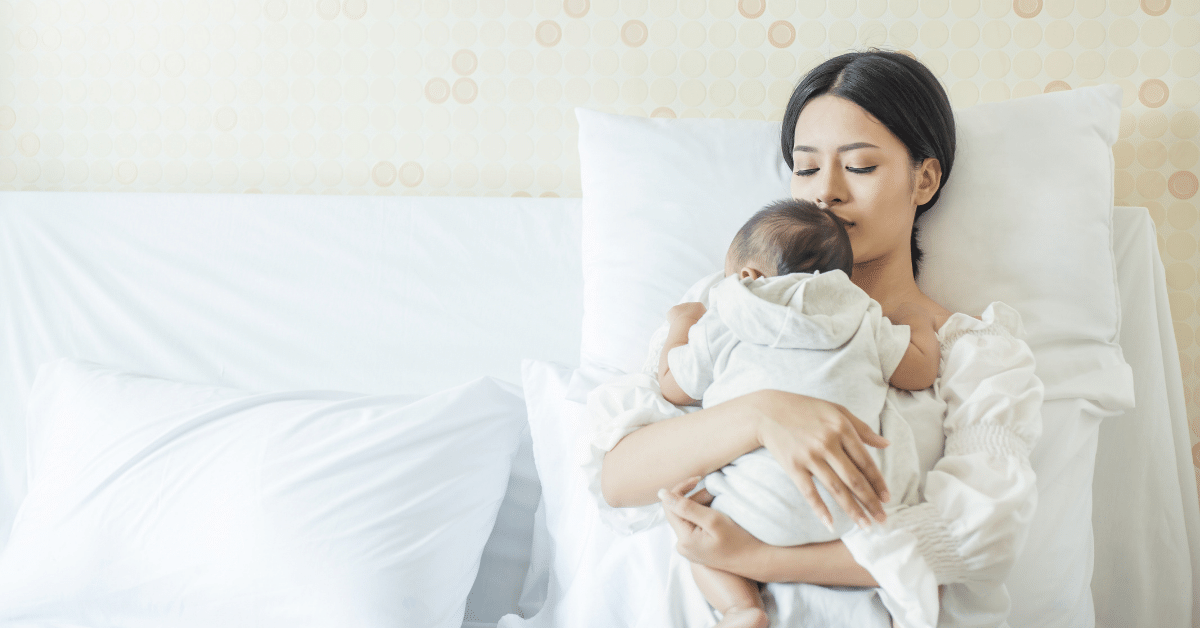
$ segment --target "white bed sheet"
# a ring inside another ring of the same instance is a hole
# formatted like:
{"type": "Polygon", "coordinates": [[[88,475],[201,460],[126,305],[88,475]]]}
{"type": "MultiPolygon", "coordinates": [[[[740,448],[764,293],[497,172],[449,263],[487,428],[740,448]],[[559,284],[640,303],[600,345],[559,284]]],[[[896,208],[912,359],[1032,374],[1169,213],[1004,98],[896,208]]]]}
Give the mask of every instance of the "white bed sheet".
{"type": "MultiPolygon", "coordinates": [[[[578,199],[438,198],[9,192],[0,194],[0,546],[7,538],[15,506],[25,490],[24,403],[39,363],[64,355],[172,379],[256,390],[331,389],[370,393],[431,393],[487,374],[518,384],[523,357],[577,363],[582,302],[580,259],[580,204],[578,199]]],[[[517,609],[516,597],[525,574],[538,488],[529,459],[514,475],[467,607],[467,620],[489,622],[517,609]]]]}
{"type": "MultiPolygon", "coordinates": [[[[20,409],[38,363],[59,355],[70,355],[172,378],[253,389],[335,388],[365,392],[431,392],[485,374],[518,383],[521,357],[577,364],[581,307],[578,199],[409,199],[362,197],[86,194],[0,193],[0,539],[5,538],[15,503],[23,491],[23,423],[20,409]]],[[[1138,407],[1101,423],[1093,495],[1096,556],[1093,582],[1097,626],[1188,626],[1200,618],[1200,523],[1177,356],[1164,276],[1151,221],[1144,209],[1117,208],[1114,218],[1124,321],[1121,342],[1135,375],[1138,407]]],[[[514,477],[490,547],[500,565],[485,579],[483,566],[464,627],[493,626],[497,607],[513,613],[528,555],[517,549],[531,533],[536,480],[514,477]]]]}
{"type": "Polygon", "coordinates": [[[1104,628],[1181,628],[1200,625],[1200,516],[1177,349],[1170,312],[1164,268],[1159,257],[1154,225],[1146,209],[1118,207],[1114,213],[1114,244],[1122,302],[1122,328],[1120,342],[1135,377],[1136,408],[1104,420],[1100,428],[1093,491],[1093,519],[1096,553],[1092,584],[1097,626],[1104,628]]]}

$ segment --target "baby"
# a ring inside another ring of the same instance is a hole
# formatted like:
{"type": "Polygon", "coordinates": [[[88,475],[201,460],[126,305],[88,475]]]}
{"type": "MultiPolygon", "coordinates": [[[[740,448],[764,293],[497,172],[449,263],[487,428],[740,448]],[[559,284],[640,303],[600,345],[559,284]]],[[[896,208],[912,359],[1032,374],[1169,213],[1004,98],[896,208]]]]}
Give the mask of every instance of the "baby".
{"type": "MultiPolygon", "coordinates": [[[[786,200],[771,204],[754,215],[736,235],[725,257],[725,278],[711,289],[708,311],[699,303],[681,304],[668,313],[670,327],[659,365],[659,380],[664,398],[677,405],[692,405],[701,399],[705,408],[760,389],[778,389],[820,398],[842,405],[878,433],[888,385],[918,391],[934,384],[941,356],[933,319],[908,303],[884,318],[880,305],[849,280],[854,256],[842,220],[806,201],[786,200]]],[[[713,497],[711,505],[767,544],[787,546],[835,540],[850,530],[854,524],[817,484],[835,519],[822,523],[788,475],[764,448],[744,455],[704,479],[704,487],[713,497]]],[[[694,578],[706,598],[723,616],[719,628],[746,627],[764,628],[769,625],[757,583],[729,572],[692,564],[694,578]]],[[[902,421],[889,421],[884,435],[893,441],[886,451],[870,450],[894,497],[890,505],[915,502],[918,471],[911,433],[902,421]]]]}

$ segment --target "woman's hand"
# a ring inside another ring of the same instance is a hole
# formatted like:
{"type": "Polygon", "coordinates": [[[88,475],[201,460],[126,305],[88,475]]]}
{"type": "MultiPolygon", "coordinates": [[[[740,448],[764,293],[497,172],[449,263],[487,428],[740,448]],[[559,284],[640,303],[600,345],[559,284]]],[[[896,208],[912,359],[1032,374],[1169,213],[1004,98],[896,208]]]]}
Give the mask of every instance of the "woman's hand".
{"type": "Polygon", "coordinates": [[[659,493],[666,517],[677,537],[677,551],[689,561],[736,574],[760,582],[803,582],[828,586],[850,586],[875,587],[879,584],[868,571],[857,563],[841,540],[799,546],[783,547],[771,546],[754,537],[727,516],[708,507],[713,497],[703,490],[689,498],[683,496],[699,482],[699,477],[693,477],[677,485],[669,491],[662,489],[659,493]]]}
{"type": "Polygon", "coordinates": [[[725,515],[708,507],[713,497],[703,490],[690,497],[685,497],[686,493],[694,488],[699,481],[700,477],[693,477],[677,485],[670,490],[662,489],[659,493],[667,520],[677,536],[677,552],[689,561],[736,574],[743,574],[749,571],[748,567],[758,563],[756,557],[767,545],[751,535],[725,515]]]}
{"type": "Polygon", "coordinates": [[[883,476],[863,443],[879,448],[888,446],[888,441],[874,432],[844,407],[824,400],[781,391],[763,390],[746,397],[755,412],[759,444],[768,450],[795,483],[816,514],[832,529],[832,518],[813,481],[814,477],[819,480],[841,508],[863,528],[871,527],[868,511],[880,522],[887,521],[883,506],[890,498],[883,476]]]}

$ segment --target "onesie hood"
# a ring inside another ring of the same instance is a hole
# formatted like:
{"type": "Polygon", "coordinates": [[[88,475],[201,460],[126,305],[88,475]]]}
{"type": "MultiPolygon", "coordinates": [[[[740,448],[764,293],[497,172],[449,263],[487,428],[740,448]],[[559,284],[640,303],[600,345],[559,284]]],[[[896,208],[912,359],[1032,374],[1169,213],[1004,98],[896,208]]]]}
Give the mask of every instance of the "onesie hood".
{"type": "Polygon", "coordinates": [[[740,279],[732,275],[713,287],[710,299],[715,305],[721,319],[741,341],[778,348],[835,349],[843,345],[857,332],[872,301],[866,293],[852,283],[843,271],[836,270],[825,273],[795,273],[783,276],[740,279]]]}

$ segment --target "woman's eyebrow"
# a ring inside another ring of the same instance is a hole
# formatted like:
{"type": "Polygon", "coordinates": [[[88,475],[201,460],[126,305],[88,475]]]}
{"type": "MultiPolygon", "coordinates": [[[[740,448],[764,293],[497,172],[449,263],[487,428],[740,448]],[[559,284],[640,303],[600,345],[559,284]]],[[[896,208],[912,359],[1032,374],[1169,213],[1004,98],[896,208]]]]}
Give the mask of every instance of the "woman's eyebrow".
{"type": "MultiPolygon", "coordinates": [[[[865,142],[857,142],[838,147],[836,152],[840,153],[863,148],[879,148],[878,146],[865,142]]],[[[798,145],[794,146],[793,153],[799,152],[812,153],[818,152],[815,147],[798,145]]]]}

